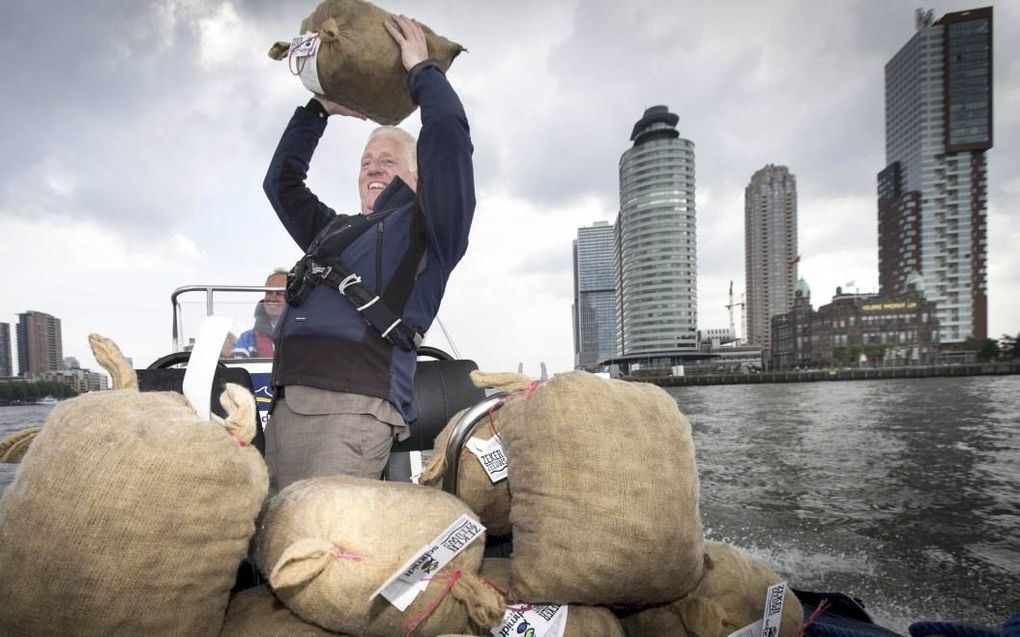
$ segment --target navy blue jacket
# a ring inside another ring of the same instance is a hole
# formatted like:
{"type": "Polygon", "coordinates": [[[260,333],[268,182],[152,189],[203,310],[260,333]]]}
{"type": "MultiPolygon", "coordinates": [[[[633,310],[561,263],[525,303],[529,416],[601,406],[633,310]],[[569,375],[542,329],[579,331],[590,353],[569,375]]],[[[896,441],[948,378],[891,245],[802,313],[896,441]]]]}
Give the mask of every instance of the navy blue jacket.
{"type": "MultiPolygon", "coordinates": [[[[341,255],[348,268],[362,276],[364,285],[373,290],[410,326],[424,335],[436,317],[450,273],[466,251],[475,204],[471,143],[468,123],[461,102],[437,65],[422,63],[408,75],[411,97],[420,106],[422,125],[417,145],[418,173],[417,194],[396,177],[377,198],[372,213],[394,210],[348,246],[341,255]]],[[[411,399],[417,354],[389,346],[336,289],[324,284],[316,287],[300,307],[288,307],[277,326],[273,376],[274,386],[300,385],[380,397],[393,404],[408,423],[415,419],[411,399]]],[[[319,200],[305,185],[309,161],[326,126],[327,116],[321,105],[314,100],[297,109],[282,137],[265,178],[264,189],[279,218],[303,252],[318,232],[338,215],[319,200]]]]}

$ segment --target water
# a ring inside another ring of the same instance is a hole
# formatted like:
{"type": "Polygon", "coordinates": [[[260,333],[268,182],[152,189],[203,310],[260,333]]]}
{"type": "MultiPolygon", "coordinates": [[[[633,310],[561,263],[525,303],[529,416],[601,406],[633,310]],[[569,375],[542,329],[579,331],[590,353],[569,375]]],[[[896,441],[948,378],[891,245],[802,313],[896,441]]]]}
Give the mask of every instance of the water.
{"type": "Polygon", "coordinates": [[[911,622],[922,620],[960,621],[998,628],[1009,614],[1020,611],[1020,377],[1015,376],[672,388],[671,392],[693,425],[702,493],[702,511],[708,537],[743,547],[765,560],[797,588],[845,592],[861,599],[878,622],[903,633],[911,622]]]}
{"type": "MultiPolygon", "coordinates": [[[[910,622],[921,620],[961,621],[997,628],[1010,613],[1020,611],[1020,376],[675,388],[671,391],[693,424],[702,493],[702,511],[708,537],[743,547],[764,560],[798,588],[846,592],[861,599],[878,622],[904,634],[910,622]]],[[[0,407],[0,437],[44,421],[52,406],[0,407]]],[[[0,463],[0,492],[13,479],[17,465],[0,463]]]]}

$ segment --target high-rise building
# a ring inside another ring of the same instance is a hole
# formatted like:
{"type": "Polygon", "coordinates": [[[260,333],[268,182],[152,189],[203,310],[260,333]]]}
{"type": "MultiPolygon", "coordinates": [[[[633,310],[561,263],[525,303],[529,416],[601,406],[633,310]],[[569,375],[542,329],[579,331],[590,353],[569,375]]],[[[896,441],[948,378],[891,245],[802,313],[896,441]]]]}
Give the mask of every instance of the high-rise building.
{"type": "Polygon", "coordinates": [[[789,312],[793,305],[799,257],[797,231],[797,199],[796,178],[787,167],[769,164],[755,173],[745,191],[745,267],[747,342],[760,347],[768,354],[771,349],[771,317],[789,312]]]}
{"type": "Polygon", "coordinates": [[[12,357],[10,329],[10,324],[6,323],[0,322],[0,377],[8,377],[13,376],[12,357]]]}
{"type": "Polygon", "coordinates": [[[616,271],[616,310],[618,322],[617,354],[624,355],[697,349],[697,284],[694,143],[680,137],[676,127],[679,118],[664,105],[648,108],[634,127],[630,138],[633,144],[620,158],[620,211],[615,225],[614,256],[616,271]]]}
{"type": "Polygon", "coordinates": [[[573,309],[575,368],[590,371],[600,371],[598,363],[612,357],[615,353],[616,344],[615,271],[613,257],[613,229],[608,222],[600,221],[589,227],[578,228],[577,239],[573,241],[574,299],[573,309]]]}
{"type": "Polygon", "coordinates": [[[885,111],[886,167],[878,175],[879,282],[881,295],[896,296],[907,293],[907,278],[920,273],[925,297],[936,304],[941,343],[987,337],[986,260],[986,210],[987,174],[985,152],[992,147],[992,7],[946,14],[936,22],[931,11],[917,10],[915,34],[885,66],[885,111]]]}
{"type": "Polygon", "coordinates": [[[19,372],[20,376],[30,376],[63,369],[61,325],[60,320],[46,313],[30,311],[19,315],[19,322],[17,327],[19,372]]]}

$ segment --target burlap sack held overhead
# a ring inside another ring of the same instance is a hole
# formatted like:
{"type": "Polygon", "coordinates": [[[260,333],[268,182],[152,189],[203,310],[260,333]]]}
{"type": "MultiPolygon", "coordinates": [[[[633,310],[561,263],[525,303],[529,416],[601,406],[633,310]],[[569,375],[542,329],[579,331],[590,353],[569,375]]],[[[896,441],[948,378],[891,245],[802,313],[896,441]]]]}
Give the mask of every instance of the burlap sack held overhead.
{"type": "Polygon", "coordinates": [[[138,393],[136,376],[113,342],[93,334],[90,339],[97,360],[112,374],[116,390],[90,393],[62,402],[53,409],[0,503],[0,635],[218,635],[239,564],[246,554],[268,486],[267,470],[258,451],[248,444],[255,431],[255,400],[249,391],[230,384],[220,399],[228,414],[226,421],[201,421],[181,394],[170,392],[138,393]]]}
{"type": "Polygon", "coordinates": [[[403,613],[382,597],[368,598],[413,556],[470,509],[450,494],[414,484],[379,481],[347,476],[328,476],[299,481],[287,487],[272,499],[262,521],[257,540],[256,561],[278,597],[301,618],[331,630],[367,637],[385,637],[410,633],[418,637],[430,637],[464,630],[470,618],[480,625],[493,626],[503,617],[504,600],[477,577],[484,550],[484,534],[465,547],[451,562],[431,575],[426,588],[403,613]]]}
{"type": "MultiPolygon", "coordinates": [[[[567,613],[567,621],[564,632],[562,637],[627,637],[623,627],[614,614],[608,608],[570,604],[567,613]]],[[[483,579],[500,589],[505,591],[509,585],[511,570],[511,560],[503,558],[486,558],[483,562],[481,573],[483,579]]],[[[475,634],[488,637],[492,634],[487,631],[478,630],[475,634]]]]}
{"type": "MultiPolygon", "coordinates": [[[[672,603],[646,610],[623,619],[623,624],[629,637],[686,637],[691,634],[700,637],[724,637],[763,617],[767,588],[783,580],[761,561],[739,549],[719,542],[706,542],[705,569],[703,579],[693,591],[683,598],[672,603]]],[[[803,622],[803,607],[788,587],[784,598],[779,637],[793,637],[803,622]]]]}
{"type": "MultiPolygon", "coordinates": [[[[318,82],[326,98],[359,111],[378,124],[397,125],[417,108],[411,98],[407,84],[407,71],[402,64],[399,46],[384,27],[384,21],[390,13],[364,0],[324,0],[301,24],[300,34],[317,33],[321,42],[316,59],[318,82]]],[[[454,59],[464,48],[460,45],[436,34],[425,25],[421,25],[426,37],[429,57],[437,60],[444,71],[448,69],[454,59]]],[[[269,56],[278,60],[288,58],[290,43],[278,42],[270,49],[269,56]]],[[[294,59],[291,67],[302,63],[299,59],[294,59]]]]}
{"type": "Polygon", "coordinates": [[[553,377],[543,385],[507,402],[494,416],[509,459],[510,516],[514,544],[509,598],[512,603],[538,601],[592,605],[647,605],[675,600],[695,587],[703,567],[703,533],[699,510],[699,485],[690,425],[666,391],[648,384],[603,379],[581,371],[553,377]]]}
{"type": "Polygon", "coordinates": [[[279,601],[265,585],[242,591],[230,599],[220,637],[343,637],[341,633],[337,633],[303,621],[279,601]]]}

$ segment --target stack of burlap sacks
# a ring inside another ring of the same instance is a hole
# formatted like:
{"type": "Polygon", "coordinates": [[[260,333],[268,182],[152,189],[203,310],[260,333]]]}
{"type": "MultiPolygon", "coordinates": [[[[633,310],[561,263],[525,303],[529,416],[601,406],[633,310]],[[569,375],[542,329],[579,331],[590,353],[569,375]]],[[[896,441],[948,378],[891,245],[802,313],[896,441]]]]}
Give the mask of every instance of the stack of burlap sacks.
{"type": "MultiPolygon", "coordinates": [[[[458,473],[457,492],[489,529],[512,532],[513,552],[500,577],[490,578],[504,583],[508,604],[551,602],[569,604],[567,635],[602,635],[723,637],[763,617],[766,588],[782,580],[766,564],[735,547],[704,541],[699,509],[699,484],[690,425],[668,393],[651,385],[603,379],[581,372],[560,375],[541,385],[516,375],[474,373],[474,384],[510,392],[504,403],[476,425],[473,436],[484,440],[499,435],[509,462],[509,479],[493,484],[473,454],[464,451],[458,473]],[[622,620],[614,629],[614,613],[593,614],[601,607],[612,608],[622,620]]],[[[437,439],[437,452],[422,474],[422,483],[440,486],[447,466],[442,451],[459,417],[455,417],[437,439]]],[[[803,621],[802,609],[792,592],[786,591],[780,635],[791,637],[803,621]]]]}
{"type": "Polygon", "coordinates": [[[112,374],[114,391],[85,394],[56,406],[25,452],[16,477],[0,499],[0,631],[4,635],[218,635],[240,562],[245,558],[268,487],[267,471],[259,452],[249,444],[255,432],[255,401],[250,391],[230,384],[220,399],[228,417],[202,421],[182,395],[172,392],[139,393],[134,371],[110,340],[94,335],[90,338],[97,361],[112,374]]]}
{"type": "MultiPolygon", "coordinates": [[[[266,503],[268,486],[264,462],[249,443],[254,432],[254,399],[248,391],[230,385],[221,399],[228,418],[200,421],[181,395],[169,392],[138,393],[135,375],[112,342],[93,335],[95,357],[112,373],[115,389],[66,401],[55,409],[24,455],[19,472],[0,504],[0,634],[23,635],[365,635],[486,635],[499,624],[508,604],[568,603],[567,637],[664,635],[722,637],[762,617],[765,587],[780,580],[767,566],[737,549],[704,540],[698,505],[699,489],[690,426],[668,394],[654,386],[605,380],[578,371],[538,384],[516,375],[473,375],[477,385],[511,390],[503,405],[476,425],[476,437],[500,436],[509,460],[509,479],[493,484],[473,456],[464,456],[457,484],[461,499],[427,486],[327,476],[295,483],[266,503]],[[514,549],[510,560],[483,559],[484,536],[424,581],[420,594],[403,613],[374,592],[415,554],[461,516],[474,512],[493,534],[513,534],[514,549]],[[248,549],[270,584],[228,598],[235,574],[248,549]]],[[[437,442],[437,452],[422,479],[438,484],[445,470],[443,450],[455,417],[437,442]]],[[[788,594],[780,634],[789,637],[803,620],[798,602],[788,594]]]]}

